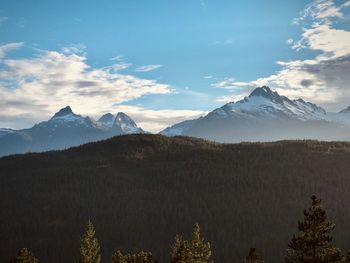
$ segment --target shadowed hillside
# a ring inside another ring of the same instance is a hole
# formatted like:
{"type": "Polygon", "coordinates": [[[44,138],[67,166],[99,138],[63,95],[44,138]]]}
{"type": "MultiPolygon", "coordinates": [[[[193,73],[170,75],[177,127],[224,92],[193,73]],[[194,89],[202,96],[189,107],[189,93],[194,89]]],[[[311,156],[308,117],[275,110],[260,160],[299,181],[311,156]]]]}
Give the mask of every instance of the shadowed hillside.
{"type": "Polygon", "coordinates": [[[194,222],[200,222],[204,238],[211,242],[215,262],[242,262],[250,246],[257,247],[267,262],[281,262],[289,241],[297,226],[297,222],[302,216],[302,210],[309,202],[309,197],[314,193],[322,198],[330,219],[337,224],[334,241],[344,250],[350,248],[350,190],[350,143],[306,141],[289,141],[264,143],[219,144],[186,137],[166,137],[154,135],[129,135],[89,144],[63,151],[11,156],[0,159],[0,262],[6,262],[22,247],[28,247],[43,262],[72,262],[77,258],[79,247],[79,238],[87,221],[91,219],[96,228],[96,233],[101,245],[104,263],[116,249],[132,252],[142,250],[151,251],[161,263],[169,259],[170,246],[176,233],[190,233],[194,222]]]}

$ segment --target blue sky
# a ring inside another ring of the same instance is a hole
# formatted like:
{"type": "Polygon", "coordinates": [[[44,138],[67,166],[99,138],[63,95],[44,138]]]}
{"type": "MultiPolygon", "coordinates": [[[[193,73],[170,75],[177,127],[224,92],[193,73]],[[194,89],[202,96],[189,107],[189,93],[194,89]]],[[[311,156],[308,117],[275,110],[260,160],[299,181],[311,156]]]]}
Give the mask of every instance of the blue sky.
{"type": "Polygon", "coordinates": [[[2,0],[0,7],[0,68],[4,69],[0,77],[0,126],[19,128],[26,127],[46,118],[65,105],[71,105],[76,112],[95,117],[109,111],[114,113],[122,109],[147,129],[156,131],[172,123],[201,115],[229,101],[236,100],[248,94],[254,87],[265,84],[285,95],[302,98],[318,103],[330,110],[337,110],[350,105],[349,91],[344,88],[346,65],[337,62],[350,54],[349,33],[349,1],[306,1],[302,0],[284,1],[277,0],[263,1],[186,0],[174,1],[155,0],[151,1],[120,1],[116,0],[78,1],[2,0]],[[320,75],[307,73],[314,72],[308,67],[317,63],[320,75]],[[330,73],[339,74],[335,83],[325,77],[330,73]],[[325,69],[325,64],[330,65],[335,62],[334,67],[325,69]]]}

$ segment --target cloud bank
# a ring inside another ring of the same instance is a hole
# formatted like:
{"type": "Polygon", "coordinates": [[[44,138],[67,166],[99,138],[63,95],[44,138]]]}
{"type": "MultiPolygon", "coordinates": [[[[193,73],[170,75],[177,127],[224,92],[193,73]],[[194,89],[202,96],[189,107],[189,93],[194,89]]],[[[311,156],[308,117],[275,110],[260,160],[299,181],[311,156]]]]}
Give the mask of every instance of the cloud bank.
{"type": "Polygon", "coordinates": [[[66,105],[70,105],[77,113],[96,117],[105,112],[115,112],[123,110],[140,120],[144,127],[154,131],[164,127],[175,121],[198,115],[201,112],[191,111],[179,111],[173,110],[153,111],[130,106],[119,106],[123,103],[148,94],[168,94],[172,92],[172,88],[168,85],[159,83],[153,80],[145,79],[121,73],[119,71],[127,68],[131,64],[119,63],[101,68],[91,68],[87,63],[85,53],[75,48],[63,48],[62,52],[52,51],[41,51],[33,57],[12,59],[7,56],[8,52],[22,47],[24,43],[8,43],[0,47],[0,99],[0,127],[6,127],[22,128],[41,120],[46,119],[59,109],[66,105]]]}
{"type": "Polygon", "coordinates": [[[319,53],[314,58],[305,60],[283,61],[276,62],[282,67],[279,71],[274,74],[248,82],[242,82],[234,81],[232,78],[213,84],[214,87],[230,89],[233,94],[219,99],[228,100],[235,97],[239,94],[246,94],[250,92],[252,88],[263,85],[267,85],[284,95],[294,98],[300,97],[320,104],[330,110],[339,110],[350,105],[350,31],[343,30],[335,27],[335,21],[348,18],[344,13],[349,11],[350,1],[347,1],[340,5],[336,5],[334,1],[326,0],[318,0],[309,5],[301,12],[299,17],[293,20],[293,24],[303,25],[303,31],[301,37],[297,42],[288,38],[287,43],[295,50],[307,49],[319,53]]]}

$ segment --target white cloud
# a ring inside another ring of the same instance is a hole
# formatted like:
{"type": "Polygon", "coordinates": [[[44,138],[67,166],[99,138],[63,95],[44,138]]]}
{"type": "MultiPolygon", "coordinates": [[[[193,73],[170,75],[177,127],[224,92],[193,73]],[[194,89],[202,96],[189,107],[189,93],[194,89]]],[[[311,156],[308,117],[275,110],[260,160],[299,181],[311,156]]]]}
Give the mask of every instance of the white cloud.
{"type": "Polygon", "coordinates": [[[293,44],[294,40],[291,38],[290,38],[286,40],[286,43],[289,45],[293,44]]]}
{"type": "Polygon", "coordinates": [[[1,69],[0,74],[0,128],[2,123],[16,127],[21,126],[21,118],[33,123],[48,117],[65,105],[70,105],[77,112],[86,115],[94,115],[112,110],[114,104],[122,103],[137,98],[146,94],[166,94],[172,92],[171,86],[165,84],[161,84],[156,81],[118,73],[122,65],[118,64],[103,68],[91,68],[86,61],[86,57],[80,54],[76,54],[72,50],[68,53],[52,51],[43,51],[30,58],[18,58],[14,59],[6,58],[6,53],[10,50],[21,47],[24,43],[11,43],[0,47],[0,54],[3,58],[0,62],[1,69]],[[8,121],[12,119],[12,124],[8,121]]]}
{"type": "Polygon", "coordinates": [[[24,44],[24,42],[13,42],[15,43],[10,43],[3,45],[0,46],[0,59],[6,56],[6,55],[9,51],[21,48],[24,44]]]}
{"type": "Polygon", "coordinates": [[[147,65],[139,67],[134,70],[137,72],[147,72],[152,71],[159,68],[163,66],[163,65],[158,64],[154,64],[152,65],[147,65]]]}
{"type": "Polygon", "coordinates": [[[216,84],[216,86],[223,87],[245,87],[248,89],[259,86],[267,85],[284,95],[294,98],[302,97],[304,99],[318,103],[330,110],[339,110],[350,105],[350,32],[343,29],[337,29],[333,27],[333,20],[345,17],[342,11],[346,6],[350,6],[350,0],[342,5],[336,6],[333,1],[323,1],[319,0],[306,7],[297,21],[299,22],[311,19],[311,26],[304,28],[300,40],[296,41],[288,41],[294,50],[306,49],[320,52],[314,57],[309,59],[289,61],[285,62],[281,61],[276,62],[282,67],[279,71],[271,75],[247,82],[238,82],[232,81],[228,83],[222,82],[216,84]]]}
{"type": "Polygon", "coordinates": [[[223,89],[232,88],[233,86],[233,82],[234,84],[235,80],[234,78],[225,78],[227,79],[218,82],[212,83],[211,86],[217,88],[225,88],[223,89]]]}
{"type": "Polygon", "coordinates": [[[249,94],[250,93],[243,93],[243,92],[239,94],[234,94],[225,96],[221,96],[216,99],[217,102],[223,103],[236,102],[243,99],[243,98],[249,94]]]}
{"type": "Polygon", "coordinates": [[[205,76],[202,78],[207,79],[212,79],[214,77],[210,75],[206,75],[208,76],[205,76]]]}
{"type": "Polygon", "coordinates": [[[320,24],[331,24],[333,18],[343,18],[343,14],[341,10],[349,5],[350,1],[347,1],[343,4],[337,7],[333,0],[316,0],[311,3],[305,7],[298,17],[293,20],[293,23],[298,25],[305,22],[308,23],[311,21],[320,24]]]}
{"type": "Polygon", "coordinates": [[[156,110],[148,109],[142,107],[134,106],[118,105],[113,108],[114,113],[118,111],[123,112],[127,114],[141,127],[146,131],[155,132],[159,132],[167,127],[179,122],[186,120],[194,119],[204,115],[208,112],[203,111],[189,110],[167,109],[156,110]]]}
{"type": "Polygon", "coordinates": [[[63,47],[62,50],[63,53],[66,54],[70,55],[71,54],[80,54],[86,56],[86,49],[87,49],[86,45],[79,43],[81,44],[72,44],[68,46],[63,47]]]}

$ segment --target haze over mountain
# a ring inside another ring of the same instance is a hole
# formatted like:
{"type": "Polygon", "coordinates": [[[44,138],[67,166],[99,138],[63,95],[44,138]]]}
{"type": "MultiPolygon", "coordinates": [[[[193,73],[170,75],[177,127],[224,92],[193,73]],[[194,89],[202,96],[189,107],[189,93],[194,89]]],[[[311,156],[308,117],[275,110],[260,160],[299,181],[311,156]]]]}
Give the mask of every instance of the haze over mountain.
{"type": "MultiPolygon", "coordinates": [[[[288,139],[346,140],[350,140],[350,108],[345,109],[337,113],[331,113],[313,103],[305,101],[301,99],[293,100],[281,95],[267,87],[263,86],[254,90],[249,96],[239,101],[228,103],[223,106],[212,111],[203,117],[178,123],[161,131],[160,134],[168,136],[182,135],[208,139],[220,142],[261,141],[272,141],[288,139]]],[[[67,148],[85,143],[109,138],[113,136],[144,132],[130,117],[120,111],[116,116],[108,112],[96,121],[89,117],[84,117],[73,112],[71,108],[67,106],[56,113],[50,120],[39,123],[28,129],[17,130],[9,129],[0,129],[0,156],[16,153],[33,152],[67,148]]]]}
{"type": "Polygon", "coordinates": [[[58,111],[51,119],[35,125],[31,128],[19,130],[5,129],[0,129],[0,156],[16,153],[33,152],[61,149],[79,145],[85,143],[104,139],[119,135],[135,133],[144,133],[129,116],[121,112],[115,116],[110,113],[103,115],[97,122],[89,117],[84,117],[73,112],[71,108],[68,106],[58,111]]]}
{"type": "Polygon", "coordinates": [[[159,133],[167,136],[182,135],[204,138],[216,141],[223,142],[256,141],[271,141],[287,139],[308,139],[331,140],[350,140],[350,112],[349,108],[337,113],[331,113],[313,103],[304,101],[303,99],[292,100],[273,91],[267,85],[254,90],[249,96],[239,101],[228,103],[223,106],[212,111],[204,117],[179,123],[167,128],[159,133]]]}

